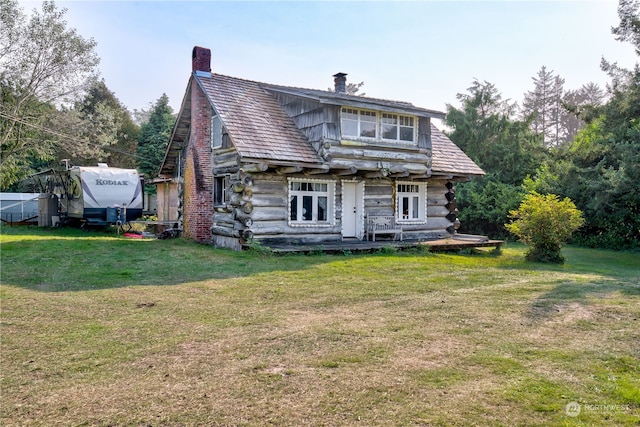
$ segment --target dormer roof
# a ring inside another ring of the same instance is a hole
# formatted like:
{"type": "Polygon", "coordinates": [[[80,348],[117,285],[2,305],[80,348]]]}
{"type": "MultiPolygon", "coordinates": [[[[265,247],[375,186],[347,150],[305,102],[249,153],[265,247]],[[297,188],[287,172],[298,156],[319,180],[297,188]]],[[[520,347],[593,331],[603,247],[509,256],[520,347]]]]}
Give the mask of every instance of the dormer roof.
{"type": "Polygon", "coordinates": [[[339,92],[300,88],[275,85],[265,85],[272,91],[303,97],[317,101],[322,104],[335,105],[386,111],[403,114],[409,114],[421,117],[426,117],[440,119],[445,119],[445,113],[439,111],[417,107],[408,102],[396,101],[355,95],[339,92]]]}

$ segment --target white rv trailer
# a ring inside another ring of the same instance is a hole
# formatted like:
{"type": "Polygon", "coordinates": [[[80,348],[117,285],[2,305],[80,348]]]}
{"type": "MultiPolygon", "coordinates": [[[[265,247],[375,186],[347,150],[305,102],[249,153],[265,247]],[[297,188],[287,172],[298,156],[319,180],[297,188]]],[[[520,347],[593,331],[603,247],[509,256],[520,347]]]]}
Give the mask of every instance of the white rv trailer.
{"type": "Polygon", "coordinates": [[[134,169],[125,169],[109,167],[105,164],[100,164],[96,167],[74,166],[67,170],[54,172],[49,178],[48,191],[59,197],[59,214],[61,222],[80,222],[92,225],[122,224],[141,217],[143,210],[143,177],[134,169]]]}

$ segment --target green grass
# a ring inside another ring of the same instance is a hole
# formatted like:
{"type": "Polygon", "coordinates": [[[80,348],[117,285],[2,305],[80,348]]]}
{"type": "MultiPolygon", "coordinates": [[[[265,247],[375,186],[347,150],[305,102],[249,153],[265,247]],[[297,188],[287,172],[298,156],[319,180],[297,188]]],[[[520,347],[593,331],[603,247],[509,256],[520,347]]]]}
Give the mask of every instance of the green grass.
{"type": "Polygon", "coordinates": [[[482,425],[527,426],[638,425],[640,421],[640,254],[566,247],[564,266],[527,263],[522,245],[508,244],[499,255],[486,251],[465,254],[397,253],[270,256],[259,251],[238,253],[180,240],[131,240],[108,233],[5,227],[1,228],[0,425],[17,425],[240,425],[449,426],[482,425]],[[570,418],[564,409],[569,402],[581,403],[579,416],[570,418]]]}

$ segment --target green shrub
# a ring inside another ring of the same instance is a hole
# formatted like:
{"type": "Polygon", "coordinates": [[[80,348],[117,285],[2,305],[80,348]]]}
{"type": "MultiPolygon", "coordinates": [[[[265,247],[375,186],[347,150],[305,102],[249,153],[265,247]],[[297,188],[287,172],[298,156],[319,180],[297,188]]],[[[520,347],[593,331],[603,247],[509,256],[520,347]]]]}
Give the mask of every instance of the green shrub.
{"type": "Polygon", "coordinates": [[[511,223],[505,225],[507,230],[518,237],[522,242],[530,247],[526,255],[526,259],[531,261],[557,263],[564,263],[564,258],[560,252],[562,247],[575,231],[584,224],[582,213],[568,197],[560,201],[559,196],[552,194],[542,195],[534,191],[525,196],[518,209],[510,211],[511,223]]]}
{"type": "Polygon", "coordinates": [[[509,211],[517,208],[525,193],[520,185],[514,185],[500,182],[500,176],[490,173],[485,176],[456,186],[456,197],[460,213],[459,218],[461,222],[461,232],[485,235],[493,238],[504,239],[508,235],[503,225],[508,219],[509,211]]]}

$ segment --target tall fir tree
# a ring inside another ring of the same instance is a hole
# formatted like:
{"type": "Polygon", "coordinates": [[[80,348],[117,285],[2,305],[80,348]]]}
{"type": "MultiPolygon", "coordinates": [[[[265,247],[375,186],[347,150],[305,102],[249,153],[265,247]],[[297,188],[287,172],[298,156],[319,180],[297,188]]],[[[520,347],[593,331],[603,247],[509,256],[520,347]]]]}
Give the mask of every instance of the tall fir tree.
{"type": "Polygon", "coordinates": [[[604,91],[596,84],[591,82],[583,85],[578,90],[569,90],[565,92],[562,98],[562,104],[563,110],[560,116],[560,124],[564,129],[565,132],[560,142],[561,145],[566,145],[571,143],[577,135],[585,126],[586,122],[592,121],[597,115],[597,109],[603,105],[605,98],[604,91]]]}
{"type": "Polygon", "coordinates": [[[619,0],[618,13],[620,20],[620,24],[616,27],[612,28],[612,32],[616,37],[614,38],[618,41],[628,42],[632,44],[635,50],[636,55],[640,56],[640,2],[637,0],[619,0]]]}
{"type": "Polygon", "coordinates": [[[558,76],[555,76],[553,80],[551,110],[551,119],[550,123],[551,127],[551,133],[550,138],[552,146],[559,146],[566,138],[567,131],[563,125],[563,117],[568,111],[563,107],[564,87],[565,79],[558,76]]]}
{"type": "Polygon", "coordinates": [[[553,145],[556,139],[554,135],[554,131],[558,117],[558,107],[559,103],[558,94],[562,92],[562,87],[563,79],[557,80],[553,71],[548,71],[546,67],[542,66],[536,77],[532,78],[534,85],[534,90],[526,92],[522,107],[522,116],[524,120],[531,120],[531,128],[535,134],[540,135],[547,146],[553,145]]]}
{"type": "MultiPolygon", "coordinates": [[[[148,178],[153,178],[157,176],[161,164],[169,141],[172,129],[176,120],[167,95],[163,94],[153,105],[150,111],[149,116],[147,121],[141,125],[138,140],[137,154],[138,160],[138,170],[148,178]]],[[[149,187],[147,190],[153,191],[149,187]]]]}

